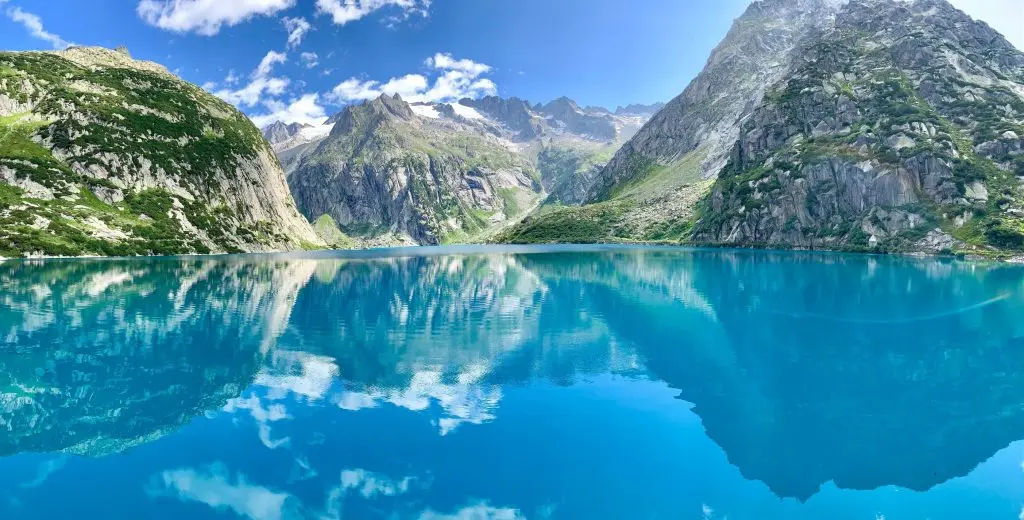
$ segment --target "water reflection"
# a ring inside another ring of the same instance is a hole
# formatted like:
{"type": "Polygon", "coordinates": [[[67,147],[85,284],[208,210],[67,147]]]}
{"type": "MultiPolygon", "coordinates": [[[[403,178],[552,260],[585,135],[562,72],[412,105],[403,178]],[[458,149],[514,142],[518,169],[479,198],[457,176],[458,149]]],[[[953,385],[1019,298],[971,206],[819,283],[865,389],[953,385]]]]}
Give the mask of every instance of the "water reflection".
{"type": "Polygon", "coordinates": [[[82,262],[0,263],[1,300],[0,333],[5,338],[0,353],[0,456],[23,452],[62,452],[95,456],[117,452],[159,438],[207,410],[219,407],[250,385],[286,316],[280,314],[303,283],[296,283],[296,265],[262,263],[224,263],[197,261],[119,262],[82,262]]]}
{"type": "MultiPolygon", "coordinates": [[[[299,518],[522,518],[723,517],[752,510],[767,518],[820,518],[857,496],[836,490],[880,490],[860,503],[867,513],[878,503],[917,510],[943,502],[947,494],[922,493],[920,502],[885,495],[887,485],[923,492],[971,472],[1024,435],[1024,377],[1022,269],[1011,266],[857,256],[715,251],[614,250],[593,253],[497,254],[367,259],[336,257],[244,257],[197,260],[59,261],[0,263],[0,338],[0,468],[22,479],[0,510],[32,507],[38,518],[63,518],[61,505],[41,501],[42,492],[68,494],[64,473],[112,479],[89,513],[118,518],[221,514],[257,520],[299,518]],[[759,480],[777,497],[801,502],[771,501],[754,486],[759,480]],[[58,454],[54,459],[28,459],[28,453],[58,454]]],[[[1018,501],[969,495],[972,510],[1019,511],[1018,501]]],[[[1002,494],[1024,493],[1024,484],[998,481],[1002,494]]]]}

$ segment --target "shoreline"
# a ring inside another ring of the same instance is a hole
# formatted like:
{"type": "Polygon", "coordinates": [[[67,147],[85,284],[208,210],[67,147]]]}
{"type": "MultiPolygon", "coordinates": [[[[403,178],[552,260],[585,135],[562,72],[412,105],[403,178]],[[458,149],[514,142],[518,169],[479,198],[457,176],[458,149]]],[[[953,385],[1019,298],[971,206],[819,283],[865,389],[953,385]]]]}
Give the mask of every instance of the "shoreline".
{"type": "Polygon", "coordinates": [[[306,249],[229,253],[218,253],[167,255],[111,256],[95,255],[66,256],[58,255],[37,255],[22,257],[0,257],[0,263],[57,260],[117,260],[162,259],[197,260],[239,257],[259,255],[264,256],[339,255],[357,258],[378,258],[422,256],[432,256],[448,254],[487,254],[489,248],[494,254],[524,252],[581,252],[610,251],[619,249],[716,250],[742,252],[813,253],[878,257],[899,257],[926,260],[955,260],[982,263],[986,262],[1010,265],[1024,265],[1024,254],[999,256],[990,256],[967,253],[954,253],[950,254],[908,251],[865,251],[806,247],[792,248],[777,247],[767,244],[746,245],[644,241],[609,241],[605,242],[573,243],[548,242],[544,243],[475,243],[358,248],[350,249],[306,249]]]}

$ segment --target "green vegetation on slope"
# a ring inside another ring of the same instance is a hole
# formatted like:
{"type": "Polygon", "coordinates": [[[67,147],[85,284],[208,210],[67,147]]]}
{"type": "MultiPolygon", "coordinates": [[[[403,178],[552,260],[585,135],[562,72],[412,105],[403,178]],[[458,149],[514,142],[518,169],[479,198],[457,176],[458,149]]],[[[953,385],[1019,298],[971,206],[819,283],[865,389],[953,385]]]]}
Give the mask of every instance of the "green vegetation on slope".
{"type": "Polygon", "coordinates": [[[55,255],[123,255],[209,253],[212,246],[222,251],[237,252],[239,243],[265,243],[288,240],[269,222],[244,223],[239,208],[222,205],[222,175],[235,173],[241,159],[255,159],[267,146],[256,128],[243,114],[197,87],[158,72],[106,66],[84,68],[55,53],[0,53],[0,94],[26,107],[25,113],[0,117],[0,177],[4,194],[0,208],[0,256],[16,256],[32,253],[55,255]],[[175,193],[162,188],[131,191],[132,177],[142,170],[182,187],[175,193]]]}

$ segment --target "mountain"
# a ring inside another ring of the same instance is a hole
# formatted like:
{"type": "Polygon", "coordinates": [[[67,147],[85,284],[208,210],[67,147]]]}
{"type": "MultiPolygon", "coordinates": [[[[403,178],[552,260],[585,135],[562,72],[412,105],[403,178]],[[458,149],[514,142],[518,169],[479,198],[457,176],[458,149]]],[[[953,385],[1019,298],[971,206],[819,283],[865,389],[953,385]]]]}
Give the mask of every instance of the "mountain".
{"type": "Polygon", "coordinates": [[[975,21],[943,0],[918,0],[910,4],[876,0],[852,1],[839,11],[836,25],[805,49],[784,81],[775,84],[742,128],[730,161],[706,202],[695,228],[695,240],[729,244],[758,244],[891,251],[955,251],[1024,250],[1024,196],[1018,176],[1024,172],[1024,55],[988,26],[975,21]]]}
{"type": "Polygon", "coordinates": [[[655,173],[659,170],[677,168],[680,174],[706,177],[715,173],[723,166],[738,135],[739,125],[771,84],[782,78],[792,61],[792,56],[802,38],[832,20],[834,8],[830,0],[761,0],[753,3],[735,23],[724,39],[713,51],[704,69],[681,94],[666,105],[616,155],[602,172],[590,195],[591,200],[606,199],[614,187],[655,173]],[[689,153],[693,156],[697,170],[685,162],[689,153]]]}
{"type": "Polygon", "coordinates": [[[328,215],[347,233],[366,239],[389,236],[400,241],[428,244],[464,239],[484,230],[493,224],[515,217],[538,201],[540,190],[538,174],[510,143],[495,136],[471,130],[473,113],[453,119],[443,118],[431,105],[411,106],[397,96],[386,96],[346,108],[328,136],[303,158],[289,178],[291,189],[301,211],[314,221],[328,215]]]}
{"type": "Polygon", "coordinates": [[[158,64],[130,59],[126,52],[95,48],[74,48],[58,52],[0,52],[0,256],[46,255],[130,255],[262,251],[303,248],[322,244],[310,225],[297,211],[274,153],[252,123],[232,106],[179,79],[158,64]]]}
{"type": "Polygon", "coordinates": [[[272,145],[275,145],[287,141],[306,128],[311,128],[312,125],[296,123],[286,124],[280,121],[275,122],[261,129],[262,136],[272,145]]]}
{"type": "MultiPolygon", "coordinates": [[[[408,103],[396,96],[383,96],[337,113],[310,139],[290,138],[273,145],[285,169],[299,208],[321,231],[334,237],[329,242],[353,240],[358,244],[416,243],[429,244],[482,239],[521,217],[550,195],[552,201],[580,201],[591,176],[611,158],[613,151],[638,130],[649,115],[617,116],[606,110],[582,109],[567,97],[534,106],[517,98],[486,97],[478,100],[463,99],[456,103],[408,103]]],[[[264,129],[276,133],[284,124],[264,129]]],[[[314,131],[305,127],[296,136],[314,131]]]]}
{"type": "Polygon", "coordinates": [[[509,242],[564,241],[665,240],[709,244],[885,251],[956,252],[999,255],[1024,248],[1024,210],[1017,176],[1024,174],[1024,55],[984,23],[975,21],[943,0],[762,0],[752,3],[711,55],[706,67],[680,96],[668,103],[594,176],[585,198],[589,205],[538,212],[497,238],[509,242]]]}
{"type": "MultiPolygon", "coordinates": [[[[634,136],[615,151],[613,158],[577,186],[580,196],[572,202],[589,204],[582,207],[545,208],[500,235],[496,240],[507,242],[578,242],[648,240],[678,240],[689,235],[697,203],[708,190],[716,173],[725,163],[739,132],[739,126],[771,84],[783,76],[799,41],[833,19],[835,7],[829,0],[760,0],[751,4],[712,53],[704,69],[680,95],[659,109],[634,136]]],[[[620,111],[637,110],[635,106],[620,111]]]]}
{"type": "Polygon", "coordinates": [[[304,155],[310,151],[329,134],[335,122],[330,120],[321,125],[315,125],[297,123],[287,124],[281,121],[276,121],[262,128],[261,132],[264,137],[271,145],[286,173],[290,173],[297,165],[304,155]]]}
{"type": "Polygon", "coordinates": [[[617,107],[614,113],[616,115],[645,115],[650,116],[656,113],[664,107],[666,103],[659,103],[661,102],[647,105],[643,104],[631,104],[624,106],[617,107]]]}

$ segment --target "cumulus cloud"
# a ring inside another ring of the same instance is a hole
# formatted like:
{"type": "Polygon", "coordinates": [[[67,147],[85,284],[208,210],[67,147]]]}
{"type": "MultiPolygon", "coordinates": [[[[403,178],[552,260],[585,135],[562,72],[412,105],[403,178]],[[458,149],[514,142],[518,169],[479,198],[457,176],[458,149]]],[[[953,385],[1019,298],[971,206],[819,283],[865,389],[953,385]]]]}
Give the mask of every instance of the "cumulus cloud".
{"type": "Polygon", "coordinates": [[[281,20],[288,32],[287,48],[294,48],[300,45],[306,34],[311,30],[312,26],[305,18],[297,17],[293,18],[289,17],[285,17],[281,20]]]}
{"type": "Polygon", "coordinates": [[[498,508],[491,506],[485,502],[478,503],[466,506],[452,513],[440,513],[430,510],[425,511],[419,515],[419,520],[524,520],[525,516],[520,513],[517,509],[509,508],[498,508]]]}
{"type": "Polygon", "coordinates": [[[360,469],[346,469],[341,472],[341,490],[345,492],[353,490],[359,493],[363,498],[369,499],[379,496],[394,496],[408,492],[410,486],[414,479],[410,477],[406,477],[400,480],[394,480],[387,476],[360,469]]]}
{"type": "Polygon", "coordinates": [[[431,0],[317,0],[317,13],[329,15],[335,24],[342,25],[358,20],[376,11],[386,8],[398,9],[402,19],[415,14],[427,16],[431,0]]]}
{"type": "Polygon", "coordinates": [[[286,54],[273,51],[269,51],[261,61],[253,73],[253,78],[269,76],[275,64],[284,64],[287,60],[287,56],[286,54]]]}
{"type": "Polygon", "coordinates": [[[199,471],[192,469],[180,469],[165,471],[156,477],[146,491],[153,496],[169,495],[184,501],[191,501],[205,504],[218,511],[231,510],[237,514],[252,520],[281,520],[286,517],[286,504],[291,496],[287,493],[273,491],[265,487],[249,483],[247,478],[241,474],[233,477],[223,464],[217,463],[199,471]]]}
{"type": "Polygon", "coordinates": [[[272,439],[271,428],[271,423],[291,418],[283,404],[271,404],[264,406],[263,401],[254,394],[245,399],[241,397],[230,399],[222,409],[227,413],[236,413],[246,410],[258,426],[258,435],[262,444],[269,449],[276,449],[289,443],[290,439],[287,437],[279,439],[272,439]]]}
{"type": "MultiPolygon", "coordinates": [[[[45,30],[41,18],[34,14],[24,11],[18,7],[11,7],[6,10],[6,14],[11,20],[24,26],[30,33],[34,37],[45,41],[51,45],[54,49],[64,49],[74,44],[51,32],[45,30]]],[[[0,0],[0,5],[6,2],[0,0]]]]}
{"type": "Polygon", "coordinates": [[[301,61],[304,66],[309,69],[315,68],[319,63],[319,55],[314,52],[303,52],[300,56],[301,61]]]}
{"type": "MultiPolygon", "coordinates": [[[[272,76],[273,69],[276,64],[284,63],[288,60],[285,54],[270,50],[251,75],[251,82],[238,89],[222,89],[213,93],[231,104],[239,106],[252,107],[258,104],[267,96],[281,96],[290,84],[290,79],[272,76]]],[[[231,85],[233,73],[231,73],[224,83],[231,85]]]]}
{"type": "Polygon", "coordinates": [[[253,80],[242,88],[235,90],[222,89],[215,92],[214,94],[231,104],[249,107],[257,105],[266,94],[274,96],[278,96],[284,93],[290,82],[287,78],[265,77],[261,77],[253,80]]]}
{"type": "Polygon", "coordinates": [[[423,370],[414,374],[408,387],[389,389],[367,389],[363,391],[345,391],[334,397],[335,404],[343,409],[352,411],[369,408],[375,408],[385,403],[412,411],[421,412],[428,410],[432,403],[437,403],[444,414],[436,421],[440,436],[451,434],[462,424],[480,425],[493,420],[502,396],[500,388],[480,385],[480,381],[486,373],[486,367],[475,366],[458,375],[455,382],[447,383],[441,372],[436,370],[423,370]]]}
{"type": "Polygon", "coordinates": [[[382,84],[378,81],[349,78],[333,88],[328,100],[342,104],[372,99],[384,94],[390,95],[397,94],[408,102],[445,102],[465,98],[478,98],[483,96],[497,94],[497,85],[489,79],[480,77],[492,71],[490,66],[467,59],[455,59],[449,54],[438,53],[424,61],[433,79],[421,74],[408,74],[404,76],[393,78],[382,84]]]}
{"type": "Polygon", "coordinates": [[[438,53],[426,59],[425,64],[429,67],[441,70],[456,71],[460,71],[475,77],[491,71],[491,67],[485,64],[477,63],[467,59],[458,60],[453,58],[451,54],[442,53],[438,53]]]}
{"type": "Polygon", "coordinates": [[[292,7],[296,4],[295,0],[141,0],[137,7],[137,13],[145,22],[156,27],[180,33],[194,32],[203,35],[211,36],[217,34],[224,25],[233,26],[257,16],[269,16],[292,7]]]}
{"type": "Polygon", "coordinates": [[[343,504],[350,491],[358,493],[363,498],[369,500],[379,496],[392,497],[407,493],[415,480],[414,476],[396,480],[384,475],[360,469],[344,469],[341,474],[341,483],[330,490],[328,494],[323,518],[343,518],[343,504]]]}

